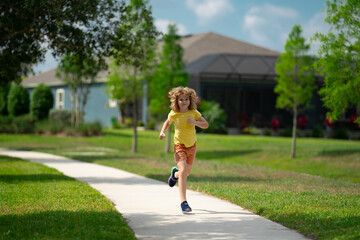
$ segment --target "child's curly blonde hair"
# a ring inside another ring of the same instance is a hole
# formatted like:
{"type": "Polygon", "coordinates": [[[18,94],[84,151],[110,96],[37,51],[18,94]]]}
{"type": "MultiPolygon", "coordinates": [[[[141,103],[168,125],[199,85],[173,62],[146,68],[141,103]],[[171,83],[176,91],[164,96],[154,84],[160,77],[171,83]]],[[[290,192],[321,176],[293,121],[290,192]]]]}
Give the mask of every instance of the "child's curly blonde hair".
{"type": "Polygon", "coordinates": [[[193,110],[197,109],[196,99],[197,99],[196,93],[195,90],[187,87],[183,87],[181,86],[179,87],[173,88],[168,94],[170,101],[171,102],[170,107],[173,111],[178,112],[180,111],[179,107],[177,103],[178,97],[183,94],[186,96],[188,96],[190,100],[189,110],[193,110]]]}

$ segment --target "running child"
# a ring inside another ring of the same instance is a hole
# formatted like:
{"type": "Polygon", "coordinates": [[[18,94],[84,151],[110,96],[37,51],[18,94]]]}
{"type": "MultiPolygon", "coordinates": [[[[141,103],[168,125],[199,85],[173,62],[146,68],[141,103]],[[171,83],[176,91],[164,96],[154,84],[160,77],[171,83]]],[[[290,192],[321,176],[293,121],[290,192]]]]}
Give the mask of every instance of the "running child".
{"type": "Polygon", "coordinates": [[[182,213],[187,213],[192,211],[186,199],[186,190],[187,178],[190,174],[196,153],[196,133],[195,126],[205,129],[208,128],[208,124],[199,111],[197,111],[196,96],[195,90],[187,87],[178,87],[171,90],[169,94],[171,104],[170,106],[171,110],[166,121],[165,121],[160,133],[159,138],[161,140],[165,138],[165,133],[174,121],[175,130],[174,141],[174,155],[176,166],[171,169],[171,174],[168,180],[169,187],[173,187],[179,180],[179,189],[182,213]]]}

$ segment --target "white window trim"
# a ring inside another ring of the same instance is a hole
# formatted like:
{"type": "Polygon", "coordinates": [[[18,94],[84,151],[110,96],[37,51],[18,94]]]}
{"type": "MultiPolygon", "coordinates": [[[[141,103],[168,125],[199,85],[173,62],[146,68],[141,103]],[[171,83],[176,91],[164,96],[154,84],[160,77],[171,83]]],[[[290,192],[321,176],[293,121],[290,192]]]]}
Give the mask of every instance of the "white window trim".
{"type": "Polygon", "coordinates": [[[117,107],[117,100],[115,99],[109,99],[108,103],[108,107],[110,108],[114,108],[117,107]]]}
{"type": "Polygon", "coordinates": [[[56,103],[55,105],[56,109],[64,109],[65,107],[65,91],[62,87],[61,89],[57,89],[56,92],[56,103]]]}

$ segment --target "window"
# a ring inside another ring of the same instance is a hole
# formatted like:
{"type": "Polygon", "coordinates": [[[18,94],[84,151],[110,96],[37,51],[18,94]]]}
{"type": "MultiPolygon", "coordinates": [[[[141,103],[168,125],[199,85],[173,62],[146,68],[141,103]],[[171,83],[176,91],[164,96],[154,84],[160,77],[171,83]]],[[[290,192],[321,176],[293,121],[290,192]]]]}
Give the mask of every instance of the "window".
{"type": "Polygon", "coordinates": [[[113,99],[109,99],[108,103],[108,107],[111,108],[117,107],[117,100],[113,99]]]}
{"type": "Polygon", "coordinates": [[[56,103],[55,105],[57,109],[64,109],[65,105],[65,93],[64,89],[57,89],[56,92],[56,103]]]}

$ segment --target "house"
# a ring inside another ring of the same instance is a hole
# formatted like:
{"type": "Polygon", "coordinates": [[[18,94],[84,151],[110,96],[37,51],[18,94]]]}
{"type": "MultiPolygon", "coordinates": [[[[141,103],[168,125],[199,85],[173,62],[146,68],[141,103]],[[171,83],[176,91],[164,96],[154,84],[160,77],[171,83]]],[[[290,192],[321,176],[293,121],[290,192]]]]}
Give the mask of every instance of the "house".
{"type": "MultiPolygon", "coordinates": [[[[275,65],[279,52],[234,39],[212,32],[188,35],[181,38],[180,43],[184,50],[184,60],[186,64],[186,70],[190,75],[189,86],[194,88],[202,99],[218,101],[227,114],[228,118],[228,127],[238,128],[243,121],[261,127],[270,126],[271,119],[275,116],[285,123],[291,122],[291,115],[282,110],[275,109],[276,96],[273,91],[275,84],[275,65]]],[[[116,104],[110,100],[105,92],[105,77],[107,72],[100,73],[97,83],[92,88],[85,110],[85,121],[99,121],[105,126],[110,126],[112,118],[120,116],[116,104]]],[[[37,84],[44,83],[50,86],[55,97],[54,107],[69,109],[71,105],[67,86],[59,79],[55,77],[55,69],[24,80],[22,84],[29,89],[30,93],[37,84]]],[[[315,98],[315,107],[311,113],[315,118],[320,118],[324,111],[318,103],[319,99],[315,98]]],[[[146,112],[147,108],[142,108],[140,115],[144,123],[148,121],[146,112]]],[[[140,105],[147,106],[147,98],[145,97],[140,105]]],[[[157,49],[161,49],[163,43],[159,41],[157,49]]]]}

